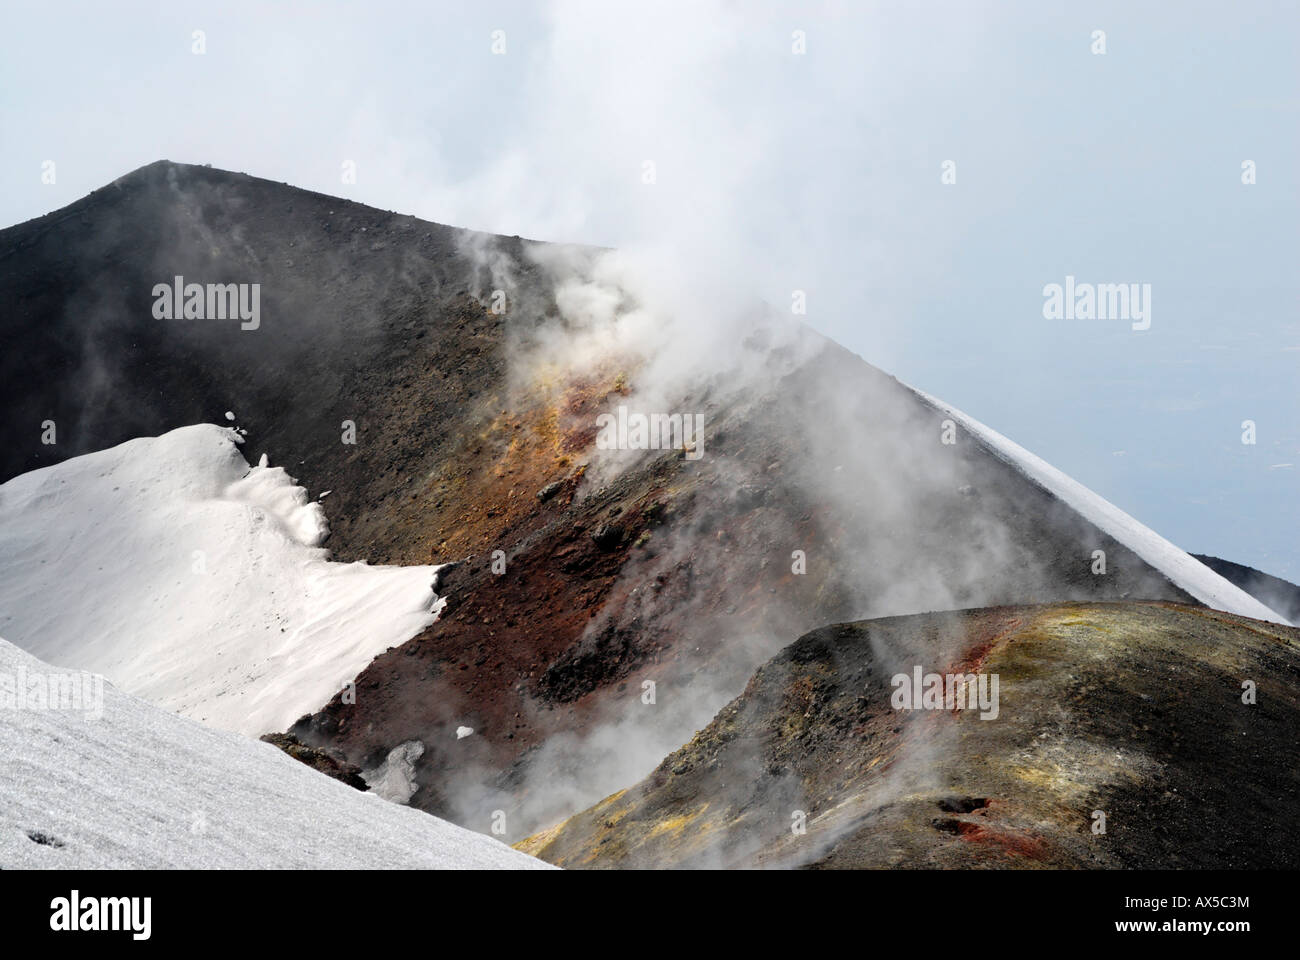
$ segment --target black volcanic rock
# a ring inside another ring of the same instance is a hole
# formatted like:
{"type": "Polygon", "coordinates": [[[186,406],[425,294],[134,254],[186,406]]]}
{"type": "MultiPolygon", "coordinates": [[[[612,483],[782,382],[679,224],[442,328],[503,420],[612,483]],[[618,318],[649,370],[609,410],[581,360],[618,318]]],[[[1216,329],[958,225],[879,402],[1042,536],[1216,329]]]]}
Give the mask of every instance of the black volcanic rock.
{"type": "Polygon", "coordinates": [[[358,790],[366,791],[370,788],[362,777],[360,768],[325,750],[306,746],[291,735],[274,733],[263,735],[260,739],[278,748],[296,760],[330,777],[338,780],[358,790]]]}
{"type": "Polygon", "coordinates": [[[1300,623],[1300,586],[1278,577],[1272,576],[1251,567],[1207,555],[1193,554],[1195,558],[1293,623],[1300,623]]]}

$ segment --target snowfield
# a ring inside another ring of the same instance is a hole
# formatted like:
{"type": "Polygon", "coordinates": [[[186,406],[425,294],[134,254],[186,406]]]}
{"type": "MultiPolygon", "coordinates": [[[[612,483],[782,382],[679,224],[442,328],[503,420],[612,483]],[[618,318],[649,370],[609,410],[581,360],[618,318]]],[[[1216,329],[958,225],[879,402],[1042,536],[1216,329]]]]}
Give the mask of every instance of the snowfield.
{"type": "Polygon", "coordinates": [[[19,476],[0,486],[0,636],[53,665],[101,673],[123,691],[199,721],[252,736],[286,729],[298,718],[323,706],[378,654],[408,639],[434,621],[441,606],[431,587],[436,566],[393,567],[332,563],[321,545],[328,532],[323,509],[279,467],[249,466],[236,445],[243,439],[232,428],[199,424],[76,458],[19,476]]]}
{"type": "Polygon", "coordinates": [[[52,668],[0,639],[0,868],[252,868],[360,868],[550,868],[547,864],[515,851],[497,840],[357,790],[306,767],[269,744],[210,728],[163,711],[104,684],[100,716],[88,710],[54,709],[30,697],[33,684],[48,685],[52,668]],[[27,691],[14,689],[20,676],[27,691]]]}
{"type": "Polygon", "coordinates": [[[913,387],[908,388],[980,439],[1002,459],[1018,469],[1107,534],[1124,545],[1190,595],[1207,606],[1230,613],[1289,626],[1289,621],[1105,499],[1004,436],[948,404],[913,387]]]}

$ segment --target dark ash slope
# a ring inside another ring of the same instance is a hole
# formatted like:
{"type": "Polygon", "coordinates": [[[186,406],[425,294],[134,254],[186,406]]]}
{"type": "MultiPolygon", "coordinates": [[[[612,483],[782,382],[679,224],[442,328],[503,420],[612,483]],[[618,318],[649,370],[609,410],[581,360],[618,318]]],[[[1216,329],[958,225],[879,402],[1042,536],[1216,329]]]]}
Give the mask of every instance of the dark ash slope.
{"type": "Polygon", "coordinates": [[[894,618],[823,628],[805,636],[760,669],[740,696],[645,780],[517,846],[564,867],[664,867],[961,868],[1295,868],[1300,865],[1300,771],[1289,761],[1300,744],[1300,630],[1176,604],[1106,603],[1003,608],[894,618]],[[1000,676],[998,715],[986,721],[970,710],[902,711],[892,709],[890,677],[916,663],[936,672],[986,672],[1000,676]],[[1245,680],[1257,685],[1257,703],[1242,702],[1245,680]],[[793,830],[797,810],[807,818],[805,832],[793,830]]]}
{"type": "Polygon", "coordinates": [[[1300,623],[1300,586],[1278,577],[1270,575],[1251,567],[1207,555],[1193,554],[1195,558],[1217,573],[1293,623],[1300,623]]]}

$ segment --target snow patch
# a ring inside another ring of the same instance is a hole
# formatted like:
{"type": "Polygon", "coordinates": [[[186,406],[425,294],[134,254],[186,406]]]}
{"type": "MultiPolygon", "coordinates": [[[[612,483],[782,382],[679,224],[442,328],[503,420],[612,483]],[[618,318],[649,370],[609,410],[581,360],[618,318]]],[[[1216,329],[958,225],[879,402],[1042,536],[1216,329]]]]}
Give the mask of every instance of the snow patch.
{"type": "Polygon", "coordinates": [[[1207,606],[1242,616],[1288,625],[1289,621],[1102,497],[1009,439],[950,405],[915,388],[908,387],[930,404],[962,424],[968,432],[983,440],[1000,458],[1014,466],[1111,537],[1121,543],[1187,593],[1207,606]]]}
{"type": "MultiPolygon", "coordinates": [[[[466,830],[412,808],[386,803],[308,768],[271,745],[207,727],[163,711],[105,685],[102,717],[89,720],[84,712],[44,709],[0,710],[0,869],[418,869],[548,868],[547,864],[517,852],[492,837],[466,830]]],[[[51,668],[0,639],[0,676],[47,674],[51,668]]]]}
{"type": "Polygon", "coordinates": [[[199,424],[127,443],[20,476],[0,486],[0,634],[48,663],[102,674],[123,690],[185,716],[250,736],[286,729],[302,715],[320,708],[378,654],[402,643],[434,621],[442,605],[431,588],[437,566],[394,567],[331,563],[321,545],[329,533],[323,508],[265,456],[251,469],[235,445],[242,440],[232,428],[199,424]]]}
{"type": "Polygon", "coordinates": [[[414,764],[423,754],[426,749],[420,740],[410,740],[391,750],[383,762],[376,768],[361,773],[362,777],[375,795],[397,804],[407,804],[418,788],[414,764]]]}

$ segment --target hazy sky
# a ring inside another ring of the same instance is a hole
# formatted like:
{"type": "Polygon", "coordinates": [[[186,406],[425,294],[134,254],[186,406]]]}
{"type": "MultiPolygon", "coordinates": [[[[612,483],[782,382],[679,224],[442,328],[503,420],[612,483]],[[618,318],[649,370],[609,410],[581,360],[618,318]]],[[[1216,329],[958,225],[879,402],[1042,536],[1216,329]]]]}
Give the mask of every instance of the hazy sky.
{"type": "Polygon", "coordinates": [[[1297,277],[1300,4],[1277,2],[999,2],[791,4],[605,3],[592,4],[388,3],[5,3],[0,18],[0,226],[57,209],[134,168],[161,158],[238,170],[437,221],[538,238],[621,246],[677,244],[724,280],[787,310],[794,289],[807,291],[808,322],[887,371],[952,403],[1027,447],[1189,550],[1217,554],[1294,579],[1300,577],[1300,281],[1297,277]],[[1070,275],[1082,283],[1151,284],[1151,329],[1134,332],[1128,320],[1045,319],[1043,288],[1070,275]],[[1257,443],[1242,444],[1242,421],[1256,422],[1257,443]],[[1256,183],[1243,184],[1243,162],[1253,162],[1256,183]],[[54,184],[41,182],[45,161],[54,161],[54,184]],[[355,163],[356,183],[342,181],[346,161],[355,163]]]}

